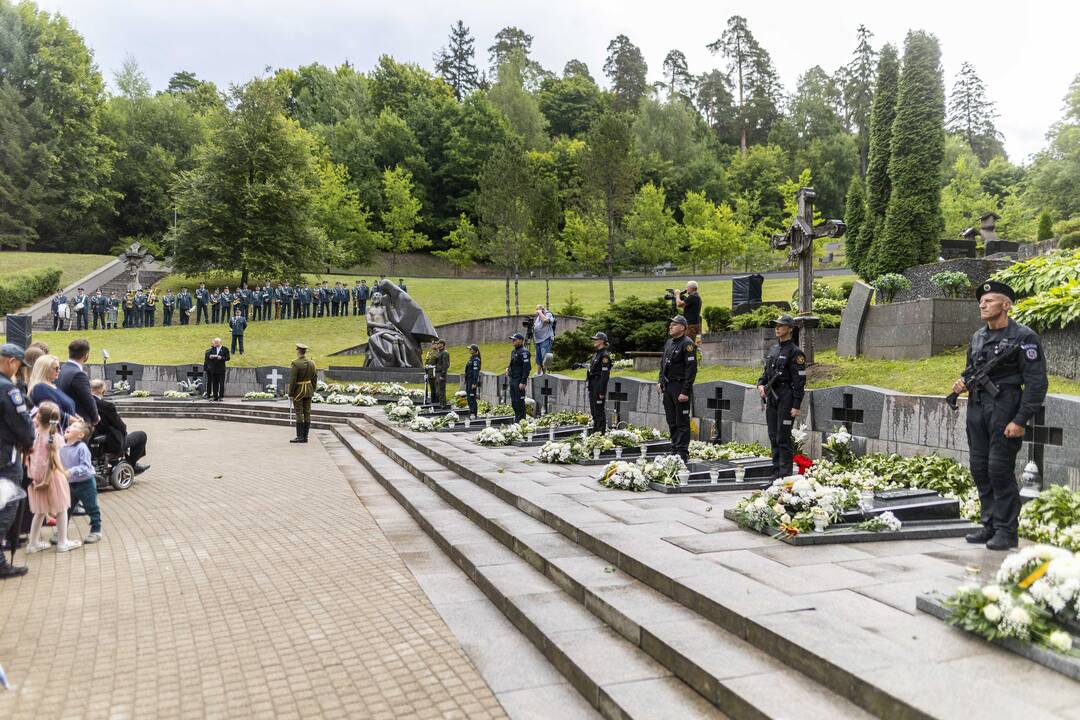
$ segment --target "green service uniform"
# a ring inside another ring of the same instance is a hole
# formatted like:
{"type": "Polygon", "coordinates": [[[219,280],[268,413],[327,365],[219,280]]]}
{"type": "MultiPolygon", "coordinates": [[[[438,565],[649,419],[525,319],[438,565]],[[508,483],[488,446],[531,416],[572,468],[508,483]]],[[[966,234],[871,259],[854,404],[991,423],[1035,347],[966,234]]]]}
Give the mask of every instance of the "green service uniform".
{"type": "Polygon", "coordinates": [[[306,443],[310,427],[311,405],[317,379],[317,370],[314,362],[306,357],[299,357],[291,363],[291,370],[288,394],[296,412],[297,418],[297,439],[306,443]]]}

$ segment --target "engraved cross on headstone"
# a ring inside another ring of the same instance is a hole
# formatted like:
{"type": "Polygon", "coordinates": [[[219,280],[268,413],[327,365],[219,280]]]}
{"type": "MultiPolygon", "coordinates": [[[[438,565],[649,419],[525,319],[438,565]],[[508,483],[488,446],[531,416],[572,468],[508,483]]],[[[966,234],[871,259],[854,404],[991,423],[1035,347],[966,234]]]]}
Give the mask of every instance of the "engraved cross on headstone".
{"type": "Polygon", "coordinates": [[[544,415],[548,414],[549,398],[554,392],[552,388],[550,388],[549,379],[545,377],[543,385],[539,392],[543,398],[543,413],[544,415]]]}
{"type": "Polygon", "coordinates": [[[615,405],[615,410],[616,424],[621,423],[621,403],[629,400],[629,394],[625,392],[621,391],[621,382],[616,381],[614,390],[608,393],[607,399],[614,401],[615,405]]]}
{"type": "Polygon", "coordinates": [[[266,376],[268,382],[268,386],[273,388],[273,391],[276,395],[279,391],[279,382],[283,377],[276,367],[266,376]]]}
{"type": "MultiPolygon", "coordinates": [[[[812,293],[813,277],[813,241],[821,237],[840,238],[847,227],[841,220],[829,220],[814,227],[814,201],[816,194],[812,188],[804,187],[796,191],[797,210],[794,222],[783,235],[774,235],[771,244],[774,249],[789,249],[789,258],[797,265],[799,285],[799,315],[796,321],[800,328],[809,329],[816,327],[821,320],[812,314],[813,297],[812,293]]],[[[814,363],[814,345],[812,332],[805,332],[798,342],[805,355],[807,364],[814,363]]]]}
{"type": "Polygon", "coordinates": [[[201,379],[203,377],[204,373],[202,366],[196,365],[192,365],[190,370],[185,375],[192,381],[201,379]]]}
{"type": "Polygon", "coordinates": [[[1044,451],[1044,445],[1063,446],[1063,428],[1047,426],[1045,419],[1045,407],[1040,407],[1036,414],[1025,428],[1024,441],[1030,443],[1029,452],[1031,458],[1039,468],[1040,474],[1045,472],[1043,463],[1044,451]]]}
{"type": "Polygon", "coordinates": [[[832,408],[832,415],[831,419],[845,424],[849,431],[853,431],[852,424],[863,424],[864,410],[853,408],[853,395],[848,393],[844,393],[843,398],[842,407],[838,408],[832,408]]]}
{"type": "Polygon", "coordinates": [[[115,371],[115,374],[120,377],[121,381],[126,382],[128,377],[133,375],[136,373],[133,371],[128,369],[128,367],[126,364],[122,364],[119,369],[115,371]]]}
{"type": "Polygon", "coordinates": [[[730,410],[730,399],[723,399],[723,387],[717,386],[714,392],[714,397],[706,399],[707,408],[714,410],[715,432],[711,442],[719,444],[721,440],[722,415],[724,410],[730,410]]]}

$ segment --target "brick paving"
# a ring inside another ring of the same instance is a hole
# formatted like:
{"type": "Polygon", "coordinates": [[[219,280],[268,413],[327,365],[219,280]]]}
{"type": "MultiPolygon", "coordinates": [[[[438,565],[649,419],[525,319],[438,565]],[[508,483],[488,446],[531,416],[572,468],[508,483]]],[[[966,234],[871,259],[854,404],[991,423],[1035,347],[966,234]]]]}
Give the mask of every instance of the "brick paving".
{"type": "MultiPolygon", "coordinates": [[[[30,575],[0,584],[0,660],[15,688],[0,694],[0,718],[134,718],[205,717],[504,718],[499,703],[391,545],[320,444],[288,445],[286,429],[196,420],[140,420],[137,425],[151,434],[150,470],[129,491],[102,494],[105,541],[62,555],[50,551],[29,557],[30,575]]],[[[85,518],[77,518],[79,536],[87,533],[85,518]]]]}

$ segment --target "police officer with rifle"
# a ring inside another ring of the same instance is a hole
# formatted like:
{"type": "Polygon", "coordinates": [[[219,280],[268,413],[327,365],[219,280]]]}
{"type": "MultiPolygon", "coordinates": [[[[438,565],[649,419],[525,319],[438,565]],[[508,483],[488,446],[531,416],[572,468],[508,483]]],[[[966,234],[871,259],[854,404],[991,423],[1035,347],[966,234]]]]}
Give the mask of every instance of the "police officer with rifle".
{"type": "Polygon", "coordinates": [[[974,334],[969,345],[966,368],[946,401],[955,408],[957,395],[968,392],[966,427],[970,458],[970,468],[979,493],[983,528],[966,536],[968,543],[985,543],[989,550],[1007,550],[1018,546],[1018,520],[1021,502],[1015,475],[1016,456],[1022,445],[1026,424],[1038,411],[1044,402],[1048,384],[1045,360],[1040,339],[1031,329],[1012,320],[1008,315],[1015,299],[1014,289],[1003,283],[987,280],[976,291],[981,319],[987,324],[974,334]]]}
{"type": "Polygon", "coordinates": [[[583,363],[573,366],[577,368],[586,368],[586,383],[590,410],[593,421],[592,433],[602,433],[606,431],[606,401],[607,389],[611,368],[611,358],[607,346],[608,339],[606,334],[598,331],[592,338],[595,350],[594,354],[587,363],[583,363]]]}
{"type": "Polygon", "coordinates": [[[687,321],[685,317],[677,315],[669,321],[669,336],[664,349],[659,373],[658,390],[662,395],[666,418],[669,429],[673,451],[687,462],[691,427],[690,415],[692,390],[697,368],[696,343],[686,335],[687,321]]]}
{"type": "Polygon", "coordinates": [[[764,370],[757,383],[758,392],[766,407],[767,428],[772,450],[773,472],[774,478],[784,477],[791,473],[794,451],[792,436],[793,423],[799,415],[804,392],[806,369],[806,356],[796,343],[794,317],[785,313],[773,323],[778,343],[771,348],[765,359],[764,370]]]}

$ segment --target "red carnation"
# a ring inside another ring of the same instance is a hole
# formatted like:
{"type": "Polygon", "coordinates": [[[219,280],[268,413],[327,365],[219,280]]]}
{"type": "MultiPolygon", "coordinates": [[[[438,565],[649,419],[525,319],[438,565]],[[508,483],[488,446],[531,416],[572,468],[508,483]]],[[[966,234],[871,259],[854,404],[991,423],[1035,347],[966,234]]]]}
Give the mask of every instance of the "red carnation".
{"type": "Polygon", "coordinates": [[[806,472],[814,463],[813,459],[801,454],[796,454],[793,458],[793,462],[798,466],[800,474],[805,474],[806,472]]]}

